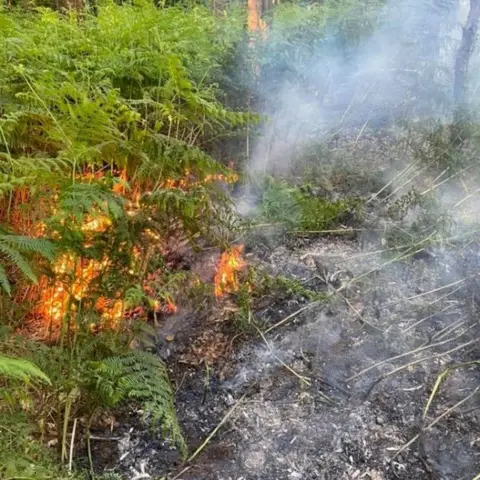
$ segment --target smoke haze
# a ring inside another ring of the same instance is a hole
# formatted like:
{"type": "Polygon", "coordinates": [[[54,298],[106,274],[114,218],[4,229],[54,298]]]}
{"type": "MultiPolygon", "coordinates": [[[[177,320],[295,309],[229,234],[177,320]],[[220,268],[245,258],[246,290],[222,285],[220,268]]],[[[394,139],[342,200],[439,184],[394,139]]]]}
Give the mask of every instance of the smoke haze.
{"type": "Polygon", "coordinates": [[[461,27],[468,13],[468,3],[449,0],[404,0],[362,9],[352,6],[341,22],[334,15],[326,19],[322,28],[318,27],[318,20],[329,8],[320,6],[304,7],[311,19],[300,27],[291,17],[289,7],[282,6],[274,18],[265,43],[256,47],[260,50],[260,73],[255,88],[269,118],[252,150],[248,171],[252,175],[287,171],[303,146],[333,137],[346,129],[367,130],[387,126],[400,119],[416,120],[430,118],[449,120],[452,114],[453,76],[454,59],[461,37],[461,27]],[[357,38],[358,32],[367,30],[369,24],[371,32],[366,38],[357,38]],[[362,20],[357,24],[352,20],[361,16],[362,20]]]}

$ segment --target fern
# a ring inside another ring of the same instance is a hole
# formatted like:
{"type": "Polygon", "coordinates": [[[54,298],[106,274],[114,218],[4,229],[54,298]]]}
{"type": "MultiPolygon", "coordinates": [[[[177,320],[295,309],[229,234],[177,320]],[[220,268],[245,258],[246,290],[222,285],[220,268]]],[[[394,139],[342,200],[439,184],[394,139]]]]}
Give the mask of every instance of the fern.
{"type": "MultiPolygon", "coordinates": [[[[55,250],[53,244],[47,240],[31,238],[23,236],[0,233],[0,261],[7,262],[11,265],[19,269],[26,278],[35,283],[39,280],[33,270],[31,263],[24,254],[37,254],[49,260],[53,260],[55,250]]],[[[0,263],[0,286],[6,293],[10,295],[11,291],[10,283],[8,279],[6,265],[0,263]]]]}
{"type": "Polygon", "coordinates": [[[146,297],[144,291],[139,285],[135,285],[126,291],[124,297],[125,306],[128,310],[128,308],[133,308],[141,304],[146,297]]]}
{"type": "Polygon", "coordinates": [[[145,411],[144,419],[154,428],[160,427],[165,435],[169,435],[174,443],[178,446],[183,455],[186,451],[184,442],[176,416],[173,393],[168,377],[168,373],[164,364],[157,356],[144,352],[136,351],[124,355],[107,358],[99,362],[91,363],[96,379],[94,390],[95,394],[101,403],[112,407],[123,401],[135,401],[141,403],[145,411]]]}
{"type": "Polygon", "coordinates": [[[123,206],[123,202],[121,198],[117,197],[101,185],[97,184],[76,183],[67,187],[60,192],[59,208],[63,211],[81,220],[85,214],[91,214],[96,210],[100,210],[102,213],[115,219],[119,218],[124,215],[123,206]]]}
{"type": "Polygon", "coordinates": [[[20,380],[26,382],[30,381],[32,379],[40,380],[48,384],[52,383],[48,377],[41,369],[31,362],[21,358],[14,358],[0,355],[0,375],[11,379],[20,380]]]}
{"type": "Polygon", "coordinates": [[[5,235],[0,237],[0,242],[2,242],[25,253],[36,253],[45,258],[53,262],[55,255],[55,248],[52,242],[44,239],[17,235],[5,235]]]}

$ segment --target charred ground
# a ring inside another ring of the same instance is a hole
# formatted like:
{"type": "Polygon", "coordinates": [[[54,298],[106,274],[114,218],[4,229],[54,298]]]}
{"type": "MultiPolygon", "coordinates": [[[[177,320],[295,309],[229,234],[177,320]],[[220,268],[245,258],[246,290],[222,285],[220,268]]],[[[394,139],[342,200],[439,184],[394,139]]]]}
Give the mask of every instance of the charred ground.
{"type": "MultiPolygon", "coordinates": [[[[195,459],[183,465],[176,453],[139,426],[137,413],[122,419],[120,428],[113,434],[123,440],[96,443],[97,452],[110,460],[103,465],[136,478],[132,469],[155,476],[191,480],[244,480],[369,478],[373,479],[472,479],[480,469],[478,399],[479,372],[478,367],[478,268],[480,264],[480,244],[469,237],[417,245],[392,245],[392,237],[384,235],[394,225],[402,230],[413,225],[413,219],[393,220],[384,213],[403,195],[401,189],[384,208],[383,199],[396,190],[395,181],[380,199],[366,204],[362,224],[339,225],[336,234],[288,233],[273,226],[250,231],[246,239],[246,259],[253,270],[264,272],[271,279],[269,290],[250,297],[246,315],[237,295],[230,295],[196,313],[185,311],[161,327],[158,352],[170,366],[176,385],[176,399],[181,425],[192,453],[234,407],[233,413],[195,459]],[[456,366],[441,384],[423,419],[426,406],[439,375],[450,367],[456,366]]],[[[331,154],[349,156],[360,150],[350,142],[349,147],[331,154]]],[[[213,275],[214,263],[202,257],[197,263],[213,275]]],[[[383,163],[371,149],[363,157],[366,167],[372,157],[383,163]]],[[[377,192],[363,190],[360,194],[367,199],[377,192]]],[[[455,232],[464,234],[465,224],[458,223],[455,232]]],[[[422,177],[415,187],[420,188],[429,180],[422,177]]],[[[332,190],[324,197],[342,196],[332,190]]]]}

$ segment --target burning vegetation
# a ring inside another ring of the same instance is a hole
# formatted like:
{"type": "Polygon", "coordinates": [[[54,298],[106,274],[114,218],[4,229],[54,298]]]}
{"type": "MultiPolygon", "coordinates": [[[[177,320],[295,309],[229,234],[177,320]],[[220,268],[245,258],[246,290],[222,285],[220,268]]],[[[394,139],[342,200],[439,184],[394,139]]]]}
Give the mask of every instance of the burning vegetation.
{"type": "MultiPolygon", "coordinates": [[[[109,296],[95,294],[93,305],[91,300],[96,281],[113,267],[111,259],[105,256],[101,259],[88,258],[74,253],[63,253],[56,258],[51,267],[53,278],[44,276],[39,280],[40,290],[35,316],[41,318],[43,325],[50,335],[59,330],[62,323],[69,315],[75,315],[82,306],[93,308],[99,315],[101,328],[119,328],[123,318],[130,317],[129,310],[135,309],[135,318],[139,312],[146,319],[149,310],[155,314],[170,315],[178,310],[170,294],[163,292],[160,299],[157,290],[165,271],[158,269],[146,275],[141,287],[146,300],[147,308],[128,305],[119,291],[109,296]]],[[[242,255],[243,247],[240,246],[222,254],[215,277],[215,297],[238,290],[238,273],[244,266],[242,255]]],[[[127,274],[141,275],[141,270],[147,268],[142,263],[141,257],[150,258],[155,251],[161,256],[168,254],[161,235],[154,228],[148,227],[143,231],[147,244],[142,249],[134,247],[132,253],[132,260],[127,274]]],[[[80,228],[81,233],[85,238],[84,247],[92,247],[96,235],[108,235],[113,220],[95,207],[94,211],[82,217],[80,228]]],[[[234,173],[205,175],[201,180],[196,180],[190,169],[185,169],[183,178],[175,179],[167,179],[162,188],[186,190],[195,186],[218,182],[226,184],[235,182],[239,177],[234,173]]],[[[141,195],[138,187],[128,193],[126,188],[128,177],[124,170],[117,176],[111,191],[125,199],[123,212],[132,219],[142,210],[140,199],[141,195]]],[[[51,232],[42,220],[33,226],[38,239],[49,235],[54,238],[58,235],[55,231],[51,232]]],[[[82,177],[83,182],[103,179],[105,175],[102,171],[97,173],[87,172],[82,177]]],[[[51,214],[58,214],[58,195],[54,193],[50,207],[51,214]]],[[[144,194],[148,197],[153,193],[148,189],[144,194]]],[[[65,220],[61,219],[61,224],[65,225],[65,220]]]]}
{"type": "Polygon", "coordinates": [[[244,245],[234,246],[231,250],[223,252],[220,258],[216,274],[214,280],[214,289],[215,295],[218,299],[226,294],[236,292],[240,287],[238,273],[246,267],[246,263],[243,257],[244,245]]]}

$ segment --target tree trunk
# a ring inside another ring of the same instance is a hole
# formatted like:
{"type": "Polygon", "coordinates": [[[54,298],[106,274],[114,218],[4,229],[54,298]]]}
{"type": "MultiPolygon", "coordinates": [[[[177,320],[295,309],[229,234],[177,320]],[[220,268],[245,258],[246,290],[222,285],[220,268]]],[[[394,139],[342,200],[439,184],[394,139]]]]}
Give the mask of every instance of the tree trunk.
{"type": "Polygon", "coordinates": [[[475,40],[478,28],[478,23],[480,16],[480,0],[470,0],[470,11],[465,25],[463,28],[463,33],[461,43],[456,57],[454,75],[454,99],[456,114],[466,106],[466,81],[468,70],[468,65],[474,48],[475,40]]]}
{"type": "Polygon", "coordinates": [[[261,14],[262,12],[261,10],[262,6],[260,0],[247,0],[248,18],[248,30],[252,32],[256,31],[261,30],[262,26],[261,14]]]}

